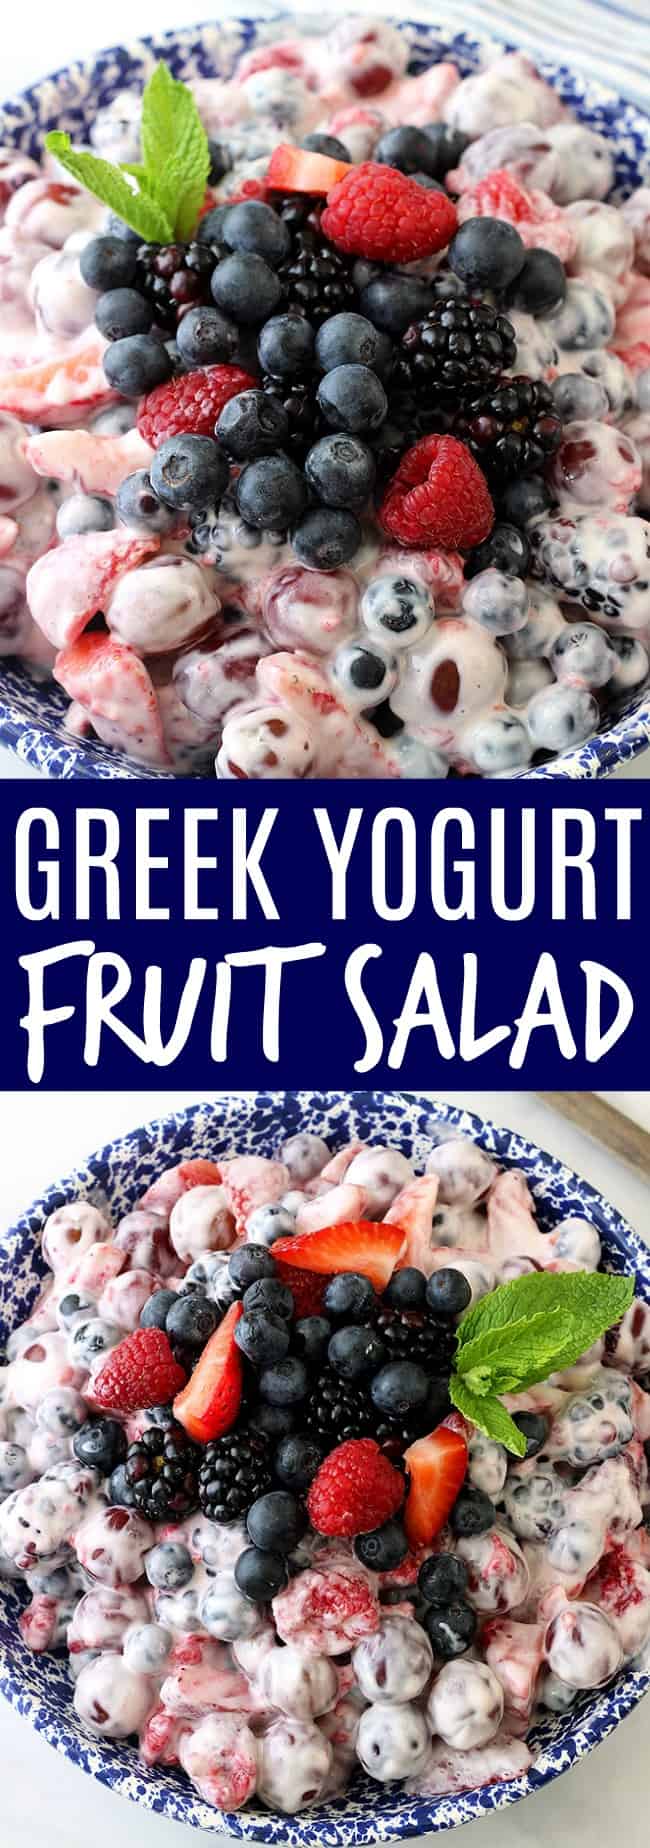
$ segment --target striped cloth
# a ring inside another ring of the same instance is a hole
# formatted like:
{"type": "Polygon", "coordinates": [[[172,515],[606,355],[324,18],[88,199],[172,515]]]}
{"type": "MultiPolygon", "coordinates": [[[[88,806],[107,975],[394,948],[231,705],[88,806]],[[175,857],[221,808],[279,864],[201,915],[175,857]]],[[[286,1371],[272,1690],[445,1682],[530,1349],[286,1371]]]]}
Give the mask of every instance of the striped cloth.
{"type": "Polygon", "coordinates": [[[650,113],[650,0],[528,0],[508,6],[493,0],[432,0],[432,4],[414,7],[414,16],[465,31],[471,36],[511,40],[532,56],[545,56],[557,62],[566,62],[584,76],[602,80],[650,113]]]}

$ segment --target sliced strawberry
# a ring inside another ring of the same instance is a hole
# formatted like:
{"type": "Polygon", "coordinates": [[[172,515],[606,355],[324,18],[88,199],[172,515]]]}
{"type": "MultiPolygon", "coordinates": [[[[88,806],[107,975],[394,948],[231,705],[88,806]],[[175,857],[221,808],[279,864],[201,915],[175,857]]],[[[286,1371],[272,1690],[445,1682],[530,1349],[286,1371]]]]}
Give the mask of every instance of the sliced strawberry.
{"type": "Polygon", "coordinates": [[[160,540],[156,535],[137,537],[126,529],[91,533],[69,538],[40,557],[27,573],[26,588],[30,611],[41,630],[56,648],[61,648],[77,640],[94,616],[104,610],[113,586],[123,574],[136,567],[159,550],[160,540]]]}
{"type": "Polygon", "coordinates": [[[126,476],[137,469],[147,469],[154,452],[135,427],[121,436],[111,437],[80,429],[40,431],[30,436],[25,443],[25,454],[37,474],[63,482],[78,481],[83,490],[90,494],[115,494],[126,476]]]}
{"type": "MultiPolygon", "coordinates": [[[[321,1313],[325,1289],[331,1278],[329,1273],[319,1274],[298,1268],[279,1259],[277,1263],[277,1274],[280,1281],[289,1287],[294,1297],[295,1313],[295,1320],[321,1313]]],[[[277,1244],[281,1242],[292,1246],[294,1239],[277,1241],[273,1248],[273,1256],[275,1261],[277,1244]]]]}
{"type": "Polygon", "coordinates": [[[83,334],[72,349],[68,346],[50,358],[0,374],[0,410],[9,411],[20,420],[46,427],[58,428],[77,421],[91,410],[99,409],[115,400],[116,395],[109,387],[102,367],[102,356],[106,344],[92,329],[83,334]]]}
{"type": "Polygon", "coordinates": [[[337,161],[329,157],[281,143],[272,154],[267,171],[266,180],[269,187],[280,191],[324,195],[351,170],[351,163],[337,161]]]}
{"type": "Polygon", "coordinates": [[[211,1186],[220,1184],[221,1178],[221,1170],[218,1164],[204,1158],[194,1158],[180,1164],[178,1171],[179,1179],[182,1180],[184,1192],[196,1186],[211,1186]]]}
{"type": "Polygon", "coordinates": [[[243,1311],[242,1302],[235,1302],[228,1310],[222,1322],[208,1342],[186,1386],[174,1400],[174,1415],[192,1438],[199,1442],[206,1443],[228,1431],[235,1421],[241,1404],[243,1385],[243,1365],[241,1353],[234,1340],[234,1331],[243,1311]]]}
{"type": "Polygon", "coordinates": [[[467,1471],[468,1451],[465,1436],[444,1421],[432,1434],[417,1440],[403,1455],[410,1479],[404,1513],[404,1527],[411,1548],[429,1544],[441,1530],[458,1495],[467,1471]]]}
{"type": "Polygon", "coordinates": [[[97,735],[106,742],[149,764],[163,767],[170,763],[164,742],[161,717],[154,688],[144,662],[125,644],[106,634],[92,633],[81,637],[58,654],[54,666],[54,677],[90,717],[97,735]]]}
{"type": "Polygon", "coordinates": [[[400,1227],[367,1221],[343,1223],[276,1241],[273,1247],[273,1257],[302,1270],[320,1273],[356,1272],[367,1276],[379,1292],[385,1289],[404,1249],[405,1235],[400,1227]]]}

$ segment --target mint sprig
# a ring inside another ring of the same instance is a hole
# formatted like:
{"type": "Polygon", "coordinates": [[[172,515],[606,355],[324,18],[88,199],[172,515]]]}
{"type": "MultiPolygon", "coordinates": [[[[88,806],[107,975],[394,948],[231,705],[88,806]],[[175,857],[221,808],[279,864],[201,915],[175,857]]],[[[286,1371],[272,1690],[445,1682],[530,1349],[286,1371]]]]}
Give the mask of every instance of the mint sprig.
{"type": "Polygon", "coordinates": [[[120,217],[143,241],[163,243],[188,240],[194,230],[205,194],[210,165],[209,142],[190,89],[172,76],[165,62],[157,64],[143,92],[141,129],[142,163],[115,165],[92,154],[74,149],[66,132],[52,131],[45,138],[46,147],[74,179],[120,217]]]}
{"type": "Polygon", "coordinates": [[[634,1297],[634,1278],[584,1272],[561,1273],[534,1272],[504,1285],[482,1298],[465,1314],[458,1327],[455,1366],[450,1383],[450,1395],[456,1408],[483,1432],[520,1457],[525,1454],[525,1440],[498,1395],[519,1392],[575,1364],[590,1346],[624,1315],[634,1297]]]}

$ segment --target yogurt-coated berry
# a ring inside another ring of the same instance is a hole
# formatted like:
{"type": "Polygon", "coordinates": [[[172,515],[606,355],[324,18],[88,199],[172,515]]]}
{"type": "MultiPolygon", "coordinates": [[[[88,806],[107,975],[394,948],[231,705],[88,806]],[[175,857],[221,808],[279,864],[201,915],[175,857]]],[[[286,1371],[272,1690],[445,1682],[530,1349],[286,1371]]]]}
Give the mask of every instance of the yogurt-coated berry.
{"type": "Polygon", "coordinates": [[[504,1704],[503,1690],[497,1677],[486,1663],[465,1660],[445,1663],[435,1679],[427,1702],[426,1715],[432,1732],[456,1749],[468,1750],[485,1745],[497,1732],[503,1716],[504,1704]]]}
{"type": "Polygon", "coordinates": [[[425,1689],[432,1670],[433,1656],[426,1634],[408,1618],[388,1615],[374,1634],[364,1639],[354,1651],[352,1660],[356,1678],[362,1693],[368,1701],[412,1701],[425,1689]]]}
{"type": "Polygon", "coordinates": [[[76,1714],[88,1731],[99,1737],[123,1739],[139,1731],[153,1702],[153,1684],[147,1677],[128,1668],[122,1656],[104,1653],[88,1663],[82,1670],[76,1683],[73,1703],[76,1714]]]}
{"type": "Polygon", "coordinates": [[[364,1770],[378,1782],[388,1782],[394,1779],[411,1776],[423,1767],[430,1742],[429,1730],[424,1716],[418,1707],[407,1703],[386,1700],[369,1705],[361,1716],[357,1738],[357,1755],[364,1770]]]}

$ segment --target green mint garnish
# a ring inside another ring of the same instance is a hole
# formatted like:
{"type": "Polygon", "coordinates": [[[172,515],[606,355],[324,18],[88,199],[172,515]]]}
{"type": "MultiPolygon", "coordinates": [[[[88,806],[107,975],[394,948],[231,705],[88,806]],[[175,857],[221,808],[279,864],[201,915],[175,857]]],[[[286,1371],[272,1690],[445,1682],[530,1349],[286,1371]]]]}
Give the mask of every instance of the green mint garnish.
{"type": "Polygon", "coordinates": [[[45,136],[45,145],[72,177],[115,213],[146,242],[170,243],[175,240],[186,241],[192,237],[204,197],[210,166],[208,141],[191,90],[173,78],[165,62],[157,65],[143,92],[141,129],[142,163],[117,166],[92,154],[74,150],[67,134],[56,130],[45,136]],[[136,191],[128,181],[135,181],[136,191]]]}
{"type": "Polygon", "coordinates": [[[537,1272],[523,1276],[486,1295],[467,1312],[458,1326],[455,1368],[449,1385],[453,1404],[482,1431],[519,1456],[525,1455],[525,1442],[498,1395],[523,1391],[554,1373],[572,1367],[592,1344],[623,1316],[634,1297],[634,1278],[597,1273],[580,1272],[566,1273],[537,1272]]]}

